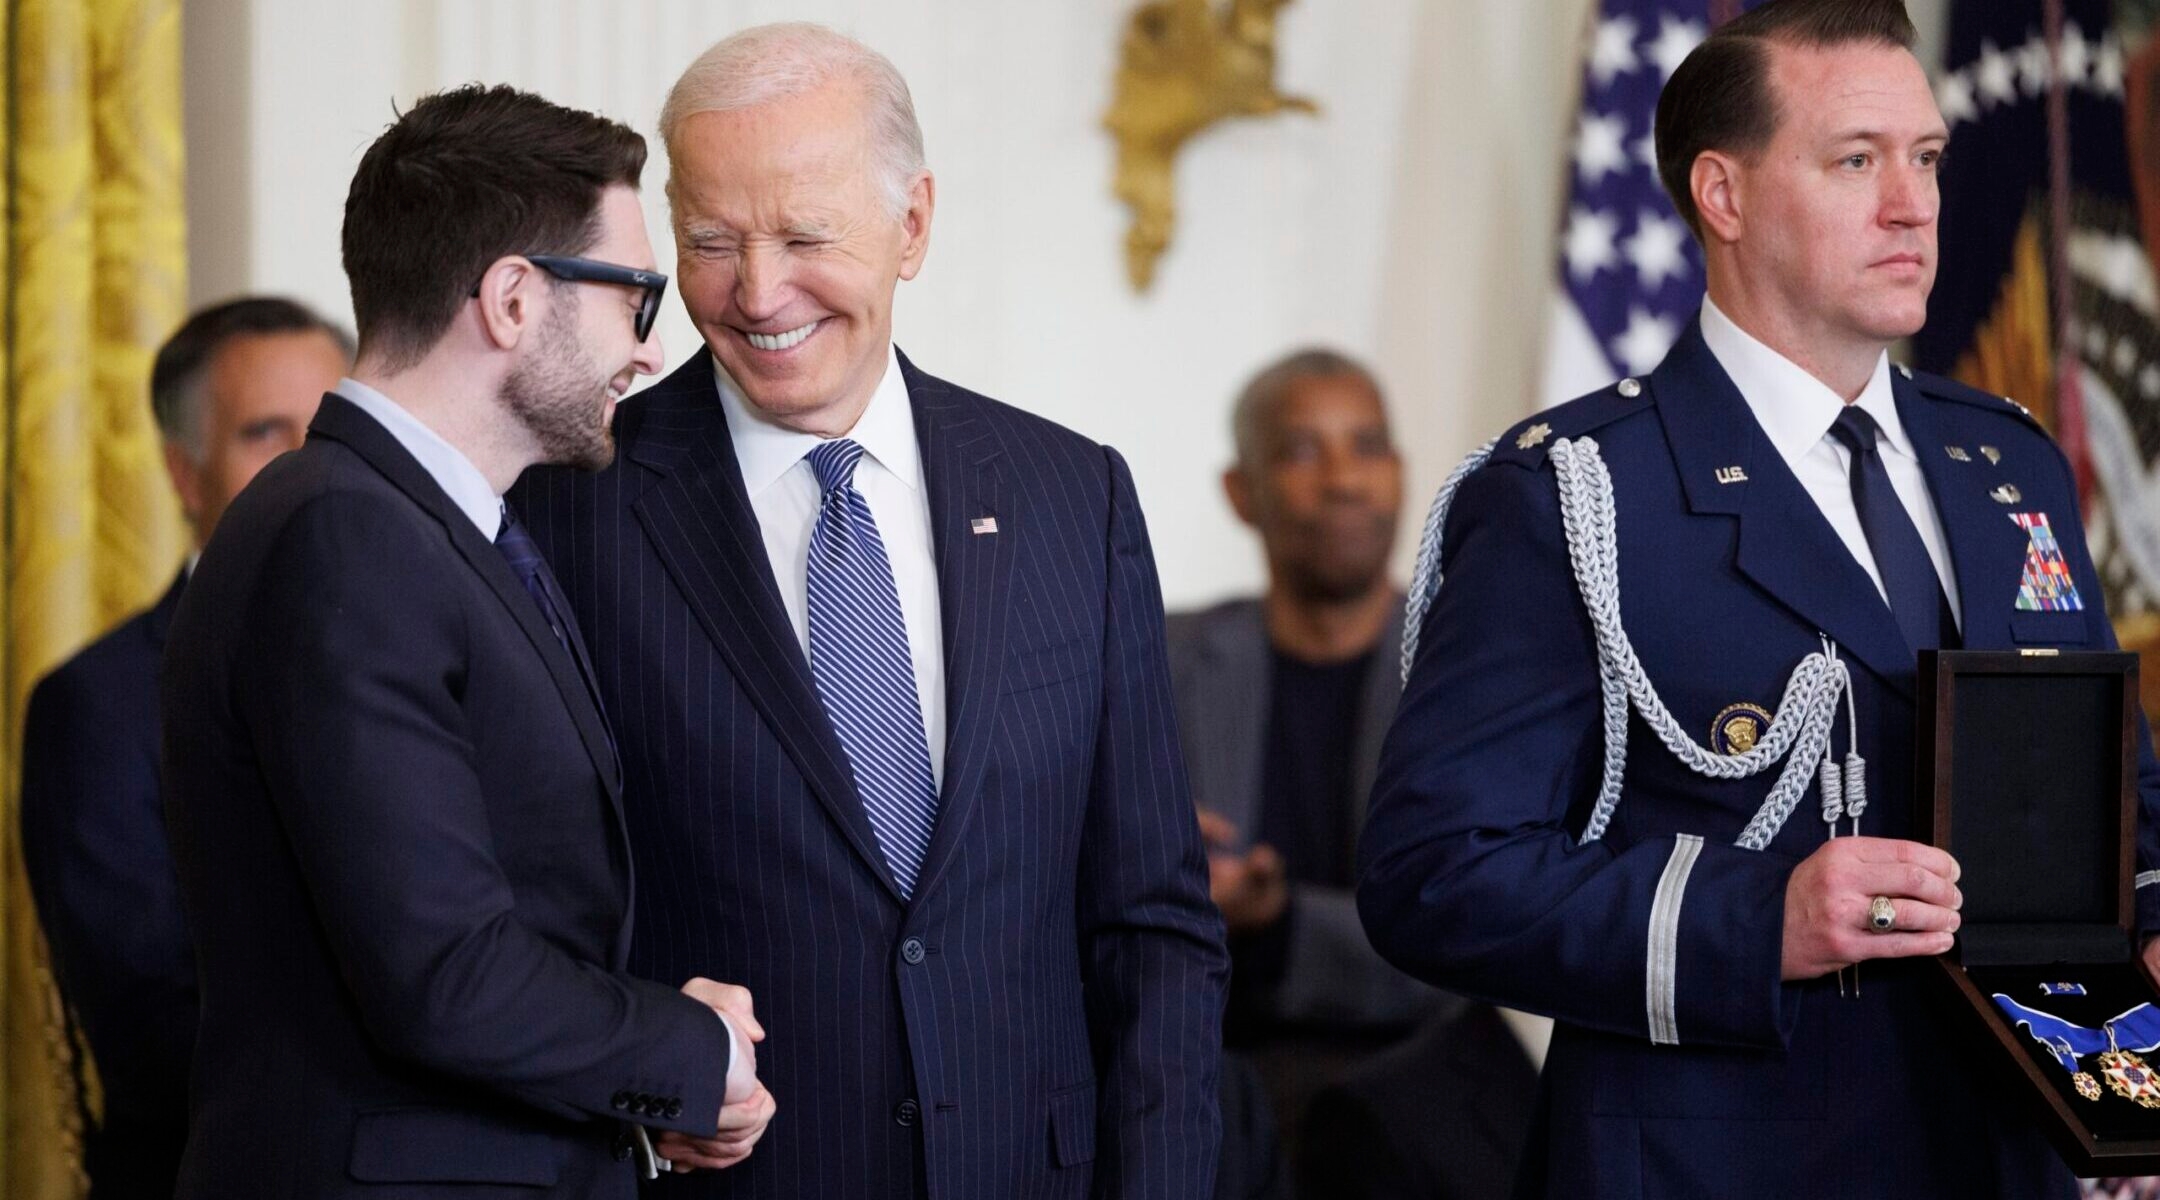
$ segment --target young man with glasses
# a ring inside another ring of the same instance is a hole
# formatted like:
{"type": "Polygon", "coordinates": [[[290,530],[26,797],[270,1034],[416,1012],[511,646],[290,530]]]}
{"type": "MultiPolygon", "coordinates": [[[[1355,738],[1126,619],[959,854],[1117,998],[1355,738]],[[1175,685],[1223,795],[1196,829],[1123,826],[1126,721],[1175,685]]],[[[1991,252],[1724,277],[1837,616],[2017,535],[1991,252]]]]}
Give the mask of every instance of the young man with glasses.
{"type": "Polygon", "coordinates": [[[648,1127],[702,1139],[715,1165],[747,1156],[774,1108],[756,1077],[752,1043],[762,1037],[745,990],[695,978],[678,990],[626,976],[633,872],[621,818],[616,748],[578,630],[502,493],[531,464],[607,465],[614,402],[662,360],[649,329],[662,292],[635,193],[646,150],[622,125],[505,88],[470,87],[422,99],[366,152],[350,189],[342,237],[360,342],[353,373],[325,398],[303,447],[268,467],[219,524],[175,618],[166,662],[164,751],[175,852],[203,982],[193,1124],[178,1195],[234,1197],[473,1194],[474,1185],[529,1186],[535,1195],[631,1196],[634,1157],[656,1170],[648,1127]]]}

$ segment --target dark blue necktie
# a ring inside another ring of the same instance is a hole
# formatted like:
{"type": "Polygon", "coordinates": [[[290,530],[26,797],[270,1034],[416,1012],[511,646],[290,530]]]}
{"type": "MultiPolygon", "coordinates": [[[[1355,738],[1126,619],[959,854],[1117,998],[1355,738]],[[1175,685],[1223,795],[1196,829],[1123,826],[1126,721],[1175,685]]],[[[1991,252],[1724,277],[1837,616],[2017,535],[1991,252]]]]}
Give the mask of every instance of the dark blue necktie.
{"type": "Polygon", "coordinates": [[[1947,605],[1935,568],[1922,537],[1892,485],[1879,448],[1880,429],[1872,418],[1857,405],[1847,404],[1829,431],[1850,451],[1850,485],[1855,506],[1893,615],[1913,650],[1941,647],[1947,605]]]}
{"type": "Polygon", "coordinates": [[[551,572],[529,533],[505,503],[502,507],[502,524],[494,543],[510,565],[559,643],[572,659],[606,730],[610,748],[614,749],[614,741],[591,667],[580,641],[575,638],[565,619],[566,606],[559,601],[551,572]]]}
{"type": "Polygon", "coordinates": [[[845,751],[862,804],[902,897],[911,895],[934,829],[937,798],[905,623],[887,553],[867,501],[851,480],[865,450],[850,439],[823,442],[806,456],[816,474],[823,500],[807,554],[807,601],[811,667],[816,689],[845,751]]]}

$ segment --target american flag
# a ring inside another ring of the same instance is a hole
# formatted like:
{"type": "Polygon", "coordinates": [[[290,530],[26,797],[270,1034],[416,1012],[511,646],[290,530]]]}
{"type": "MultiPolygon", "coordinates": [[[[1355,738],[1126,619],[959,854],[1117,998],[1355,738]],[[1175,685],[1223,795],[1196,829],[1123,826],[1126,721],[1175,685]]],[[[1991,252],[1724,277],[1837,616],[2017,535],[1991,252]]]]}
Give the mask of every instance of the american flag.
{"type": "Polygon", "coordinates": [[[1728,18],[1743,7],[1732,0],[1604,0],[1594,15],[1584,67],[1581,107],[1572,140],[1569,199],[1563,220],[1558,277],[1549,329],[1542,399],[1548,406],[1605,386],[1620,376],[1645,374],[1657,365],[1699,306],[1704,288],[1700,250],[1665,194],[1657,176],[1653,121],[1657,98],[1666,81],[1717,20],[1728,18]]]}

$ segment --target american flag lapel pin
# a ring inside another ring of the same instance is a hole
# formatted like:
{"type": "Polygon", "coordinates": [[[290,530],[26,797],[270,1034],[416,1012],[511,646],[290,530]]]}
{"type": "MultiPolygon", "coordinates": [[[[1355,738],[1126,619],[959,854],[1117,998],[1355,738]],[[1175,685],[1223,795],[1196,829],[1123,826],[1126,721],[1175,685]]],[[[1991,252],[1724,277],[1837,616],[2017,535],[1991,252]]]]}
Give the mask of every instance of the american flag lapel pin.
{"type": "Polygon", "coordinates": [[[994,517],[980,517],[971,520],[971,530],[974,535],[986,535],[998,533],[998,523],[994,517]]]}

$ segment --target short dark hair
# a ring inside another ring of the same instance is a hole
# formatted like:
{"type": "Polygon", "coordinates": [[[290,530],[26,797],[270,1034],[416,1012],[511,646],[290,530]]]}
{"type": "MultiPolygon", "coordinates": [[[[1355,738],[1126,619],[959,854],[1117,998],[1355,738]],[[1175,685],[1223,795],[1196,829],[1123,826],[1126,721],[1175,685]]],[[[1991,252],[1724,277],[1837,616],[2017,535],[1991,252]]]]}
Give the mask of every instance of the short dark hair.
{"type": "Polygon", "coordinates": [[[1294,386],[1305,379],[1348,377],[1358,379],[1377,397],[1384,395],[1376,378],[1366,366],[1345,354],[1325,347],[1310,347],[1291,352],[1264,367],[1243,386],[1233,406],[1232,429],[1238,466],[1245,469],[1261,465],[1266,431],[1294,386]]]}
{"type": "Polygon", "coordinates": [[[599,238],[599,198],[610,185],[637,186],[647,155],[643,137],[615,120],[558,105],[513,87],[469,85],[423,97],[367,149],[353,178],[344,210],[342,249],[362,351],[393,369],[415,362],[437,343],[487,268],[504,255],[537,253],[578,254],[599,238]]]}
{"type": "Polygon", "coordinates": [[[1716,29],[1683,60],[1663,89],[1656,108],[1654,134],[1659,176],[1676,209],[1700,239],[1702,222],[1690,186],[1693,164],[1703,152],[1713,150],[1746,157],[1761,150],[1775,134],[1780,118],[1769,76],[1769,46],[1773,43],[1814,49],[1866,42],[1912,50],[1918,35],[1902,0],[1771,0],[1716,29]]]}
{"type": "Polygon", "coordinates": [[[306,306],[281,296],[243,296],[201,309],[190,316],[160,347],[153,362],[150,390],[153,413],[162,437],[199,457],[203,448],[203,386],[212,360],[229,343],[242,337],[319,332],[331,338],[350,361],[355,349],[352,335],[306,306]]]}

